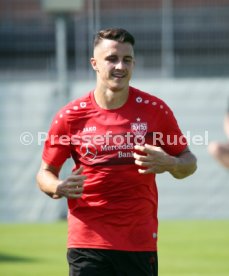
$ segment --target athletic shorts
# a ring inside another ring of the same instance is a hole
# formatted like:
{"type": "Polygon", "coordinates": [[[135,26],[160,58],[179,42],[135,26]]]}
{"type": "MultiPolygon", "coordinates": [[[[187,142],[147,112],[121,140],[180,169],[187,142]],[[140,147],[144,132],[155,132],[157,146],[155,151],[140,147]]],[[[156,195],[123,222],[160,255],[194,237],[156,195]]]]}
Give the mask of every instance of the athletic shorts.
{"type": "Polygon", "coordinates": [[[157,252],[134,252],[126,251],[110,250],[100,249],[74,248],[70,248],[67,253],[67,257],[69,265],[69,276],[158,276],[158,263],[157,252]]]}

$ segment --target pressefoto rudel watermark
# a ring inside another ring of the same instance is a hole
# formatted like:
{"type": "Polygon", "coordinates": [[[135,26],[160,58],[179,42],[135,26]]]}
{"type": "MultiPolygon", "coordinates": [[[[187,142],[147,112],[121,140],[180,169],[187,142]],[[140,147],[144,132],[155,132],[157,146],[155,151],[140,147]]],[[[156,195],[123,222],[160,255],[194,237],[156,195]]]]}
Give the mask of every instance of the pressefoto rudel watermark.
{"type": "MultiPolygon", "coordinates": [[[[57,136],[59,135],[50,135],[46,132],[37,132],[35,135],[28,131],[24,131],[19,138],[21,144],[27,146],[34,144],[38,146],[42,146],[49,137],[50,144],[53,145],[57,143],[61,145],[79,145],[87,143],[108,147],[110,146],[119,148],[124,146],[127,149],[131,149],[135,144],[144,145],[146,140],[144,136],[140,135],[136,135],[131,132],[128,132],[124,134],[112,134],[112,131],[108,131],[103,135],[81,135],[83,136],[75,135],[70,136],[66,135],[57,136]]],[[[206,130],[201,133],[191,133],[191,131],[187,131],[183,136],[170,135],[168,134],[166,135],[161,132],[155,132],[151,134],[151,145],[160,145],[162,146],[166,144],[169,145],[186,144],[187,140],[188,145],[203,146],[207,146],[209,142],[209,132],[206,130]]]]}

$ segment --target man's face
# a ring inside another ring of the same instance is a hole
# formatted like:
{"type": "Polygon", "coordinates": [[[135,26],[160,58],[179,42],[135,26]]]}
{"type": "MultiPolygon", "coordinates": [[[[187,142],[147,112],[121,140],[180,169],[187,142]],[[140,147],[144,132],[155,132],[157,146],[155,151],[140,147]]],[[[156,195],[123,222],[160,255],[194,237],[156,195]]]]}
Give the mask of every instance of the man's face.
{"type": "Polygon", "coordinates": [[[134,53],[132,45],[129,43],[123,43],[117,42],[112,40],[104,39],[95,47],[94,52],[94,56],[91,60],[92,67],[97,73],[97,80],[105,89],[109,89],[113,91],[119,91],[128,88],[134,65],[135,61],[134,60],[134,53]]]}

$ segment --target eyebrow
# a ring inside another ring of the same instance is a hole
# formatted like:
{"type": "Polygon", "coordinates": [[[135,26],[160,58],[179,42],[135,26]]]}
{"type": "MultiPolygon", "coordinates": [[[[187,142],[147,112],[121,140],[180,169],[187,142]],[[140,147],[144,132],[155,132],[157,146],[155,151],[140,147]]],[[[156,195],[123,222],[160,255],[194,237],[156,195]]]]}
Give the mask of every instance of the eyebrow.
{"type": "Polygon", "coordinates": [[[128,55],[123,57],[133,59],[134,57],[130,55],[128,55]]]}
{"type": "MultiPolygon", "coordinates": [[[[117,57],[117,55],[115,54],[111,54],[107,56],[106,55],[105,59],[112,57],[117,57]]],[[[134,57],[130,55],[126,55],[126,56],[123,57],[125,58],[134,59],[134,57]]]]}

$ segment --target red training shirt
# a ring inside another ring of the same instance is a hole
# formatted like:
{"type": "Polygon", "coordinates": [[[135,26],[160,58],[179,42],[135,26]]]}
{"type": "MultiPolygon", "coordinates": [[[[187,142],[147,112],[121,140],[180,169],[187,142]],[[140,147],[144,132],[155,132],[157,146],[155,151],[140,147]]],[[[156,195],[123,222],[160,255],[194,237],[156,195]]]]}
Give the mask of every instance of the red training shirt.
{"type": "Polygon", "coordinates": [[[158,206],[158,194],[154,174],[143,175],[138,173],[139,167],[134,164],[133,152],[135,144],[149,144],[162,147],[169,154],[175,156],[182,152],[187,147],[187,143],[180,130],[171,110],[163,101],[156,97],[131,87],[130,86],[128,100],[123,106],[117,109],[107,110],[101,108],[96,104],[93,92],[79,99],[73,101],[61,109],[54,118],[45,145],[43,153],[43,159],[48,165],[61,166],[67,158],[72,157],[75,163],[75,167],[84,166],[83,174],[87,175],[82,198],[78,199],[68,199],[68,248],[93,248],[134,251],[156,251],[158,226],[157,212],[158,206]]]}

